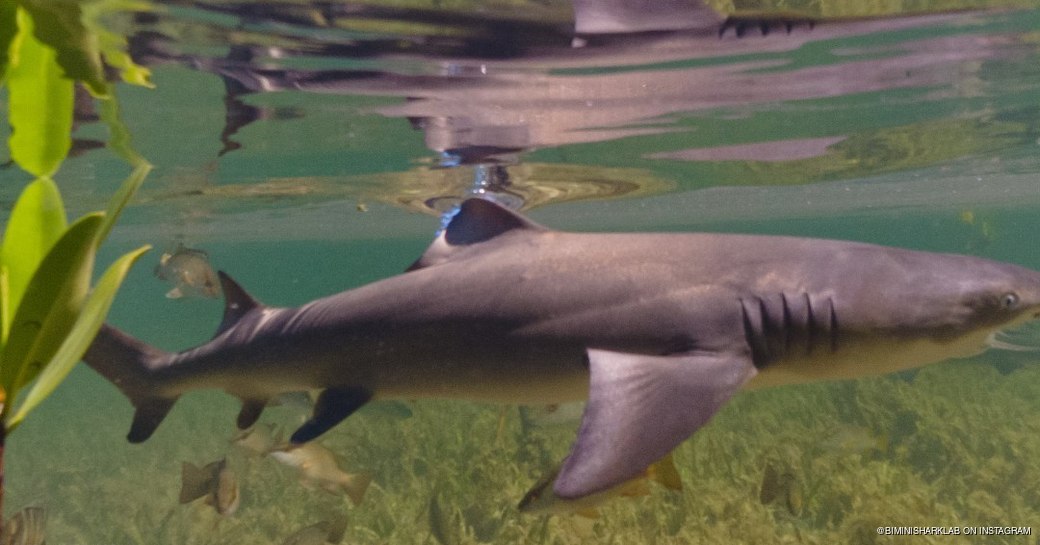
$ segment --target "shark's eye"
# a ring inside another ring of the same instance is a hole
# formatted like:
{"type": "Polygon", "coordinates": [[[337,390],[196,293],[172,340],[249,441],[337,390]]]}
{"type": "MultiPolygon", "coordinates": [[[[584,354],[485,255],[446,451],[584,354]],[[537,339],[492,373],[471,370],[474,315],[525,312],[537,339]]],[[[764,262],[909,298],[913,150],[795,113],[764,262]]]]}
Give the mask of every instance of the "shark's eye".
{"type": "Polygon", "coordinates": [[[1004,309],[1008,310],[1012,310],[1016,308],[1019,303],[1019,299],[1018,295],[1012,292],[1010,292],[1003,295],[1001,299],[1001,303],[1004,309]]]}

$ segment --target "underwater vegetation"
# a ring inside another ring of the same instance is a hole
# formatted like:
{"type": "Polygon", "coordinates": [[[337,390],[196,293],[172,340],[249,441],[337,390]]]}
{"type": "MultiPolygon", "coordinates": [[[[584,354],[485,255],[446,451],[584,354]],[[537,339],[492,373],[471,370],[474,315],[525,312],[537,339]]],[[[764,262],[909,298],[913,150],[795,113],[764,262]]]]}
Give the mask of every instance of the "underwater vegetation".
{"type": "MultiPolygon", "coordinates": [[[[1004,375],[986,363],[960,362],[928,367],[914,374],[741,393],[712,422],[674,452],[674,461],[684,484],[681,492],[651,482],[648,495],[618,498],[598,508],[598,515],[529,516],[518,513],[515,501],[566,453],[575,431],[567,426],[527,427],[517,408],[442,401],[411,402],[409,416],[367,407],[325,436],[322,443],[340,459],[343,472],[372,474],[373,482],[357,507],[344,495],[301,485],[299,470],[229,443],[234,434],[227,420],[206,417],[231,411],[235,403],[217,394],[193,395],[145,448],[115,449],[111,443],[122,440],[126,415],[76,410],[76,423],[64,437],[95,457],[69,450],[46,457],[14,456],[19,478],[11,483],[10,492],[17,502],[49,505],[48,540],[63,543],[194,544],[249,543],[279,545],[307,527],[330,528],[346,518],[343,544],[588,543],[978,543],[967,536],[877,536],[876,526],[921,525],[1029,525],[1040,519],[1040,492],[1032,484],[1040,479],[1040,369],[1026,365],[1004,375]],[[181,461],[201,465],[226,456],[238,479],[241,503],[235,513],[226,517],[202,501],[178,505],[181,461]]],[[[299,413],[275,406],[258,426],[289,431],[299,424],[299,413]]],[[[16,445],[27,453],[50,441],[34,433],[16,445]]],[[[1025,536],[988,536],[986,543],[1033,543],[1025,536]]],[[[82,401],[90,406],[111,407],[118,393],[82,401]]]]}

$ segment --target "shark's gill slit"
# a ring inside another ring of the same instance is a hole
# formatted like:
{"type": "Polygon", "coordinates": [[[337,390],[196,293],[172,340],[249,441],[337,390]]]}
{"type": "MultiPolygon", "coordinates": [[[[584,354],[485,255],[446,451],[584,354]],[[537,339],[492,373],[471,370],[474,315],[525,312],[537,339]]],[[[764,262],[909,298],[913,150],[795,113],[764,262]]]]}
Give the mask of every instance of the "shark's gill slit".
{"type": "Polygon", "coordinates": [[[775,358],[774,347],[774,326],[767,299],[763,297],[757,297],[758,301],[759,311],[761,318],[762,343],[764,348],[763,359],[763,366],[766,365],[775,358]]]}
{"type": "Polygon", "coordinates": [[[794,331],[793,330],[794,325],[792,319],[790,307],[785,293],[781,292],[780,296],[782,307],[782,313],[784,340],[783,349],[783,355],[786,356],[790,353],[793,340],[794,331]]]}
{"type": "Polygon", "coordinates": [[[811,298],[808,293],[803,293],[805,303],[806,313],[805,326],[806,324],[806,357],[811,356],[815,346],[818,334],[817,329],[817,325],[811,298]]]}
{"type": "Polygon", "coordinates": [[[830,331],[830,344],[831,352],[833,353],[838,351],[839,334],[838,329],[838,322],[837,315],[833,299],[834,298],[829,296],[827,300],[828,304],[830,323],[829,321],[830,331]]]}

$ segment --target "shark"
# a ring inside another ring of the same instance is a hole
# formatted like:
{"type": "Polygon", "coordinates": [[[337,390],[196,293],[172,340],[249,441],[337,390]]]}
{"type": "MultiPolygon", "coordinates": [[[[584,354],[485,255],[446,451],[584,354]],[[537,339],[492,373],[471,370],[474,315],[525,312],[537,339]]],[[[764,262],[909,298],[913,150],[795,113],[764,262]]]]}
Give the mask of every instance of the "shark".
{"type": "Polygon", "coordinates": [[[588,400],[572,448],[545,492],[564,501],[597,496],[636,478],[699,429],[739,390],[883,374],[973,355],[1002,342],[996,334],[1040,317],[1040,273],[1020,266],[970,256],[916,251],[857,242],[779,236],[700,233],[585,233],[551,230],[486,199],[467,199],[419,259],[403,273],[289,309],[263,306],[225,273],[219,275],[226,302],[222,322],[211,341],[180,352],[163,351],[105,324],[83,359],[120,389],[136,408],[127,440],[140,443],[150,437],[181,395],[198,389],[222,389],[243,401],[236,425],[246,429],[257,421],[269,399],[288,391],[321,390],[310,417],[290,436],[294,445],[314,440],[372,400],[442,398],[508,403],[543,404],[588,400]]]}

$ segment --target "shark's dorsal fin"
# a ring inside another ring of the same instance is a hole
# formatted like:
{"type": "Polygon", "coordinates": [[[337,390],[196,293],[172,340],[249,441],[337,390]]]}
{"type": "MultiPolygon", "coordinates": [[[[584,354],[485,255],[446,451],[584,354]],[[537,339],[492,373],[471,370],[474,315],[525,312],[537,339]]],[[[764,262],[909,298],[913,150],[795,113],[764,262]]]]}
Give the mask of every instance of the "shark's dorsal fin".
{"type": "Polygon", "coordinates": [[[479,198],[471,198],[464,201],[447,225],[419,259],[406,270],[410,271],[423,268],[447,261],[461,248],[490,240],[503,234],[517,230],[546,231],[546,228],[490,200],[479,198]]]}
{"type": "Polygon", "coordinates": [[[225,307],[222,320],[214,337],[219,336],[232,327],[246,314],[252,310],[264,306],[247,293],[242,287],[223,271],[219,271],[218,274],[225,299],[225,307]]]}

